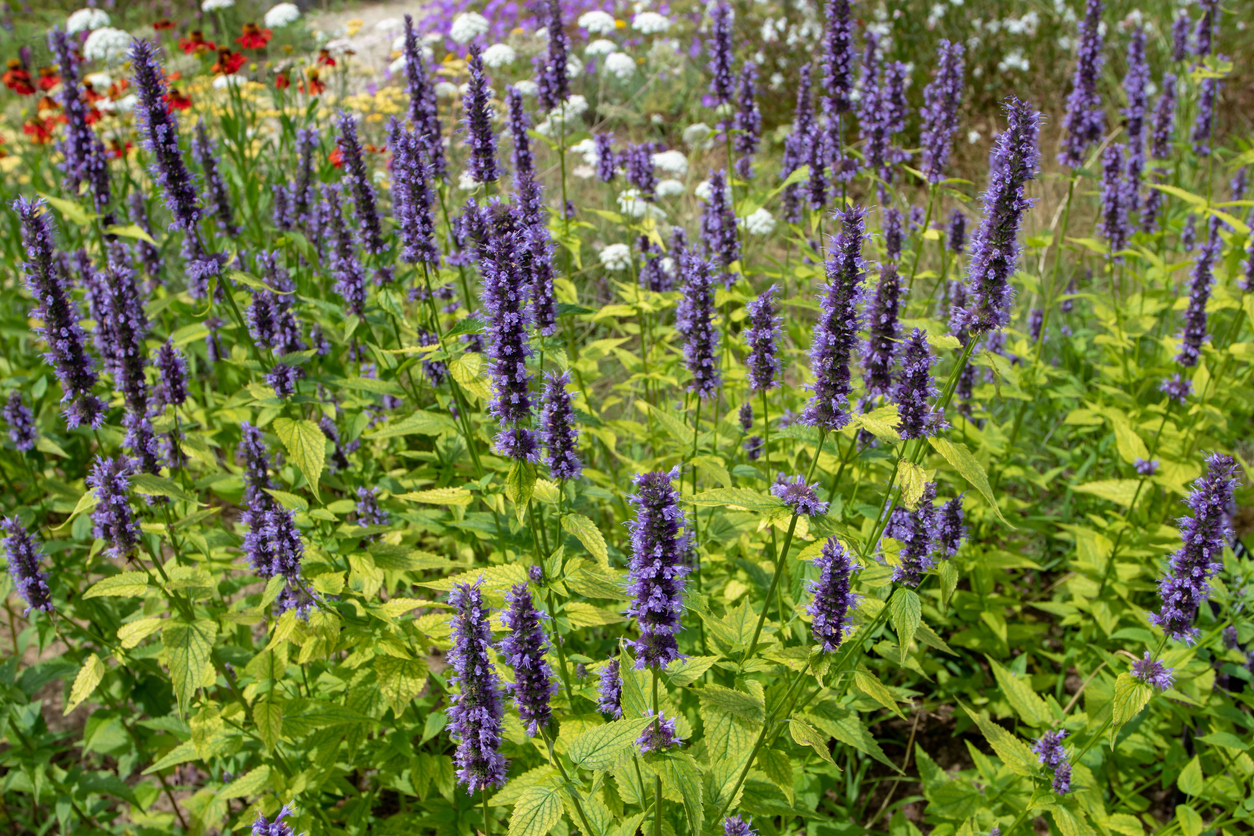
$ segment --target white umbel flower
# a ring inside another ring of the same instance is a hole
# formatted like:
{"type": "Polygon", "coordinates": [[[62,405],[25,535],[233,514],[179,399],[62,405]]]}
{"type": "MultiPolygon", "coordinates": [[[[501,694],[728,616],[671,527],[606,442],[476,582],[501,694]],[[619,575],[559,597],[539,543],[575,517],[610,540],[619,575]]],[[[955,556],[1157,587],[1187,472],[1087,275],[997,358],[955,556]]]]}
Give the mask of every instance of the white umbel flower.
{"type": "Polygon", "coordinates": [[[486,67],[496,69],[508,66],[514,63],[517,57],[515,50],[507,44],[500,43],[489,46],[482,54],[482,59],[486,67]]]}
{"type": "Polygon", "coordinates": [[[607,35],[613,33],[616,28],[615,18],[605,11],[595,10],[581,15],[576,23],[591,34],[607,35]]]}
{"type": "Polygon", "coordinates": [[[631,250],[626,244],[617,243],[608,245],[600,252],[599,257],[601,264],[608,270],[612,272],[620,272],[628,269],[631,264],[631,250]]]}
{"type": "Polygon", "coordinates": [[[760,208],[747,217],[738,219],[738,224],[751,235],[760,236],[768,235],[775,229],[776,221],[772,214],[766,208],[760,208]]]}
{"type": "Polygon", "coordinates": [[[712,135],[712,131],[710,127],[702,122],[697,122],[684,129],[682,136],[683,143],[691,148],[696,148],[701,146],[709,141],[712,135]]]}
{"type": "Polygon", "coordinates": [[[90,61],[99,61],[109,65],[119,63],[124,60],[133,40],[129,34],[118,29],[106,27],[93,30],[88,36],[83,46],[83,56],[90,61]]]}
{"type": "Polygon", "coordinates": [[[532,97],[536,95],[538,90],[538,84],[532,80],[524,79],[515,82],[513,85],[521,94],[528,97],[532,97]]]}
{"type": "Polygon", "coordinates": [[[248,80],[243,76],[236,73],[231,75],[221,75],[216,77],[213,82],[213,89],[222,90],[243,85],[248,80]]]}
{"type": "Polygon", "coordinates": [[[688,173],[688,159],[682,152],[675,150],[669,150],[652,154],[653,165],[659,170],[682,177],[688,173]]]}
{"type": "Polygon", "coordinates": [[[612,41],[605,39],[597,39],[590,43],[585,49],[585,56],[589,57],[593,57],[612,54],[618,51],[618,46],[612,41]]]}
{"type": "Polygon", "coordinates": [[[633,77],[636,71],[636,64],[635,60],[625,53],[615,52],[607,57],[604,64],[606,71],[621,80],[625,81],[633,77]]]}
{"type": "Polygon", "coordinates": [[[450,36],[457,44],[465,44],[489,30],[490,24],[486,17],[476,12],[464,12],[454,19],[450,29],[450,36]]]}
{"type": "Polygon", "coordinates": [[[68,18],[66,24],[66,33],[71,35],[86,31],[91,31],[110,25],[110,16],[104,10],[93,8],[85,8],[74,12],[68,18]]]}
{"type": "Polygon", "coordinates": [[[459,177],[459,188],[464,191],[473,191],[480,185],[479,181],[475,180],[469,171],[462,171],[459,177]]]}
{"type": "Polygon", "coordinates": [[[266,12],[263,20],[265,28],[277,29],[290,25],[301,17],[300,9],[294,3],[279,3],[266,12]]]}
{"type": "Polygon", "coordinates": [[[91,85],[94,91],[98,92],[102,92],[108,89],[113,83],[110,74],[103,72],[95,72],[85,76],[83,80],[86,83],[91,85]]]}
{"type": "Polygon", "coordinates": [[[401,19],[393,17],[381,19],[374,24],[374,30],[385,33],[400,29],[403,25],[401,19]]]}
{"type": "Polygon", "coordinates": [[[655,191],[658,197],[663,198],[670,198],[682,195],[685,191],[685,186],[681,181],[674,179],[663,179],[656,184],[655,191]]]}
{"type": "Polygon", "coordinates": [[[632,28],[644,34],[658,34],[667,32],[671,24],[668,18],[655,12],[646,11],[635,15],[632,22],[632,28]]]}
{"type": "Polygon", "coordinates": [[[456,85],[446,81],[441,81],[434,84],[434,92],[438,98],[447,99],[454,98],[458,93],[458,89],[456,85]]]}
{"type": "Polygon", "coordinates": [[[234,0],[204,0],[201,4],[201,11],[207,13],[230,8],[235,5],[234,0]]]}

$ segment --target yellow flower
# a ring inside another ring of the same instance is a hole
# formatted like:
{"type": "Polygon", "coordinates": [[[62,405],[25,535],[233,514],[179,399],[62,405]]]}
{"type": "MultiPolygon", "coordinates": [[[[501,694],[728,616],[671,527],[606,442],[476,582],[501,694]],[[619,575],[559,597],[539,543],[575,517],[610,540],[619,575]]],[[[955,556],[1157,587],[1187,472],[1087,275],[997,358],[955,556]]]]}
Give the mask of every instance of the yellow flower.
{"type": "Polygon", "coordinates": [[[346,21],[346,33],[348,37],[353,37],[360,31],[364,24],[363,20],[356,18],[346,21]]]}

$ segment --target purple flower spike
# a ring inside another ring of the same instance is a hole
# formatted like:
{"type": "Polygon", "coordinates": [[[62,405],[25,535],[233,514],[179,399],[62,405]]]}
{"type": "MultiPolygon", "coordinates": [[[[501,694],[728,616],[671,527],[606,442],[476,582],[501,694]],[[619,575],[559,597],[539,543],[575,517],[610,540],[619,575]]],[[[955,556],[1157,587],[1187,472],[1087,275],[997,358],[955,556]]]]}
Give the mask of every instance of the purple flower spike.
{"type": "Polygon", "coordinates": [[[1127,197],[1123,180],[1124,168],[1124,145],[1109,145],[1102,156],[1101,205],[1100,228],[1110,250],[1109,258],[1113,261],[1122,262],[1124,257],[1117,253],[1126,248],[1129,235],[1128,220],[1128,206],[1124,203],[1127,197]]]}
{"type": "Polygon", "coordinates": [[[820,580],[808,582],[813,599],[807,610],[812,619],[811,631],[813,639],[824,653],[831,653],[838,649],[851,632],[852,610],[857,604],[858,596],[850,591],[851,577],[860,567],[840,542],[834,536],[825,543],[819,556],[815,558],[815,565],[820,571],[820,580]]]}
{"type": "Polygon", "coordinates": [[[391,180],[393,208],[401,243],[401,258],[408,263],[438,265],[440,260],[440,252],[435,240],[434,197],[430,164],[423,158],[422,137],[416,132],[408,131],[394,116],[388,125],[388,134],[393,153],[391,180]]]}
{"type": "Polygon", "coordinates": [[[1206,306],[1209,299],[1214,278],[1213,273],[1214,264],[1220,253],[1223,243],[1217,238],[1211,238],[1201,248],[1191,273],[1189,302],[1184,317],[1184,328],[1180,336],[1181,346],[1175,359],[1181,366],[1194,367],[1200,358],[1201,347],[1207,338],[1207,317],[1206,306]]]}
{"type": "Polygon", "coordinates": [[[900,257],[903,244],[903,214],[894,207],[889,207],[883,210],[883,233],[885,256],[889,262],[896,262],[900,257]]]}
{"type": "Polygon", "coordinates": [[[639,190],[641,198],[651,202],[655,200],[655,189],[656,185],[655,168],[652,156],[652,145],[647,143],[629,145],[624,155],[626,180],[633,186],[639,190]]]}
{"type": "Polygon", "coordinates": [[[539,75],[537,97],[541,108],[546,111],[552,110],[568,100],[570,96],[568,72],[570,42],[561,19],[562,6],[559,0],[547,0],[546,6],[547,16],[547,52],[539,75]]]}
{"type": "Polygon", "coordinates": [[[182,354],[169,340],[158,349],[155,364],[158,370],[160,382],[159,396],[162,403],[176,407],[182,405],[187,399],[187,379],[188,375],[186,361],[182,354]]]}
{"type": "Polygon", "coordinates": [[[38,434],[31,411],[26,407],[18,390],[11,391],[3,408],[3,418],[8,427],[8,434],[16,449],[21,452],[28,452],[34,448],[38,438],[38,434]]]}
{"type": "Polygon", "coordinates": [[[26,259],[23,264],[27,286],[37,304],[31,315],[44,323],[35,331],[47,341],[49,350],[43,360],[53,367],[64,391],[62,402],[69,402],[65,415],[69,427],[86,425],[96,428],[103,423],[105,404],[91,393],[98,378],[93,360],[85,345],[85,335],[79,323],[79,312],[69,292],[68,279],[56,257],[51,219],[42,200],[31,201],[18,197],[12,206],[20,218],[26,259]]]}
{"type": "Polygon", "coordinates": [[[837,133],[838,117],[852,109],[852,98],[856,69],[856,53],[849,0],[831,0],[826,6],[822,61],[825,93],[823,104],[824,113],[828,116],[829,144],[833,152],[838,148],[839,140],[837,133]]]}
{"type": "Polygon", "coordinates": [[[1088,147],[1100,140],[1105,129],[1105,116],[1096,87],[1103,62],[1103,38],[1100,27],[1104,3],[1100,0],[1087,0],[1086,11],[1079,28],[1079,49],[1078,60],[1073,79],[1073,86],[1067,102],[1063,124],[1066,134],[1062,151],[1058,156],[1059,163],[1073,169],[1081,167],[1088,147]]]}
{"type": "Polygon", "coordinates": [[[752,404],[750,401],[746,401],[740,405],[738,412],[738,420],[742,430],[747,433],[752,430],[754,419],[752,404]]]}
{"type": "Polygon", "coordinates": [[[314,168],[314,154],[319,144],[319,135],[316,128],[301,128],[296,131],[296,147],[299,157],[297,178],[291,189],[291,212],[295,222],[305,228],[310,226],[310,216],[315,209],[317,195],[313,192],[315,175],[314,168]]]}
{"type": "Polygon", "coordinates": [[[381,509],[378,503],[378,488],[369,488],[362,486],[357,489],[357,498],[355,504],[356,521],[359,526],[386,525],[390,522],[390,516],[386,510],[381,509]]]}
{"type": "Polygon", "coordinates": [[[958,110],[963,98],[965,64],[963,45],[941,39],[939,47],[939,61],[933,81],[925,88],[924,97],[922,140],[922,169],[932,184],[939,184],[944,178],[952,147],[952,138],[957,126],[958,110]]]}
{"type": "Polygon", "coordinates": [[[1040,763],[1052,773],[1052,786],[1057,795],[1065,795],[1071,791],[1071,774],[1072,770],[1066,750],[1062,743],[1067,734],[1066,730],[1046,732],[1034,745],[1033,750],[1038,756],[1040,763]]]}
{"type": "Polygon", "coordinates": [[[711,12],[712,24],[711,44],[708,48],[711,58],[708,66],[711,76],[710,91],[716,107],[728,104],[732,99],[734,81],[732,67],[733,63],[732,44],[732,12],[727,2],[719,2],[711,12]]]}
{"type": "Polygon", "coordinates": [[[1224,547],[1230,534],[1229,513],[1237,483],[1235,476],[1237,465],[1232,456],[1212,452],[1207,459],[1208,472],[1195,481],[1185,501],[1192,514],[1177,521],[1184,544],[1168,561],[1168,572],[1159,580],[1159,591],[1162,602],[1161,613],[1149,615],[1151,623],[1160,626],[1168,637],[1191,645],[1200,631],[1194,625],[1202,605],[1210,598],[1209,580],[1223,568],[1222,561],[1224,547]]]}
{"type": "Polygon", "coordinates": [[[205,204],[212,212],[220,229],[228,236],[237,237],[242,230],[236,223],[230,192],[218,168],[217,164],[220,154],[215,143],[208,134],[205,121],[201,120],[197,124],[191,144],[192,155],[202,170],[206,192],[205,204]]]}
{"type": "Polygon", "coordinates": [[[935,483],[925,483],[922,495],[913,511],[901,507],[894,511],[887,534],[903,543],[899,555],[901,563],[894,569],[893,580],[911,588],[917,588],[923,577],[935,564],[934,548],[938,532],[935,507],[936,489],[935,483]]]}
{"type": "Polygon", "coordinates": [[[1148,88],[1150,72],[1145,53],[1146,40],[1144,30],[1139,27],[1134,32],[1129,44],[1127,57],[1128,69],[1124,79],[1124,88],[1128,101],[1124,114],[1127,136],[1126,181],[1124,185],[1125,195],[1123,201],[1128,217],[1135,217],[1140,211],[1140,189],[1145,164],[1146,128],[1145,124],[1148,107],[1148,88]]]}
{"type": "Polygon", "coordinates": [[[753,157],[757,153],[761,138],[762,116],[756,101],[756,91],[758,72],[757,66],[752,62],[744,62],[738,86],[738,108],[732,122],[733,128],[736,132],[733,136],[733,146],[738,156],[735,165],[737,175],[744,180],[753,178],[753,157]]]}
{"type": "Polygon", "coordinates": [[[513,178],[516,204],[527,226],[543,225],[545,218],[542,189],[535,177],[534,163],[528,132],[530,125],[522,94],[516,87],[510,86],[506,91],[507,116],[506,121],[512,138],[514,174],[513,178]]]}
{"type": "Polygon", "coordinates": [[[708,252],[724,267],[728,267],[740,258],[740,250],[736,227],[736,221],[729,199],[731,195],[724,170],[711,171],[709,179],[709,198],[704,208],[701,223],[701,235],[708,252]]]}
{"type": "Polygon", "coordinates": [[[771,493],[792,509],[794,515],[812,517],[826,515],[829,504],[818,499],[815,490],[819,483],[812,485],[806,485],[804,479],[801,475],[797,475],[791,482],[786,480],[775,483],[771,488],[771,493]]]}
{"type": "Polygon", "coordinates": [[[617,156],[613,149],[613,134],[602,133],[595,135],[594,141],[597,163],[596,170],[598,179],[603,182],[610,183],[615,179],[617,171],[617,156]]]}
{"type": "Polygon", "coordinates": [[[157,57],[157,45],[142,39],[136,39],[131,48],[130,59],[137,96],[134,111],[143,146],[151,156],[150,173],[162,190],[164,202],[171,213],[176,227],[187,232],[194,230],[201,213],[192,177],[179,147],[179,133],[177,119],[163,99],[165,92],[164,71],[157,57]]]}
{"type": "MultiPolygon", "coordinates": [[[[1191,136],[1194,152],[1199,156],[1205,157],[1211,154],[1211,143],[1214,131],[1216,108],[1220,85],[1220,78],[1206,77],[1201,80],[1195,120],[1191,136]]],[[[1219,59],[1224,60],[1222,55],[1219,59]]]]}
{"type": "Polygon", "coordinates": [[[882,266],[880,279],[867,310],[867,321],[869,337],[863,348],[863,370],[865,387],[868,395],[888,395],[892,388],[893,370],[901,337],[901,328],[899,320],[901,293],[900,279],[895,264],[889,262],[882,266]]]}
{"type": "Polygon", "coordinates": [[[363,149],[357,134],[357,121],[351,114],[341,111],[337,120],[340,135],[336,143],[342,155],[345,181],[348,185],[355,204],[357,222],[363,247],[369,254],[378,254],[386,249],[376,202],[376,196],[370,174],[367,169],[363,149]]]}
{"type": "Polygon", "coordinates": [[[404,18],[404,46],[403,53],[409,102],[408,112],[410,121],[414,128],[433,178],[442,178],[446,176],[447,165],[444,153],[442,128],[439,120],[437,100],[434,87],[428,78],[412,17],[407,14],[404,18]]]}
{"type": "Polygon", "coordinates": [[[546,223],[542,221],[525,227],[524,256],[530,275],[530,316],[536,331],[542,336],[553,336],[557,330],[556,294],[554,284],[553,255],[552,239],[546,223]]]}
{"type": "Polygon", "coordinates": [[[1182,62],[1188,57],[1189,49],[1190,24],[1191,20],[1187,10],[1179,10],[1174,18],[1171,31],[1172,37],[1172,45],[1171,60],[1175,62],[1182,62]]]}
{"type": "Polygon", "coordinates": [[[1011,280],[1020,256],[1019,232],[1024,215],[1033,202],[1025,195],[1025,182],[1035,178],[1039,155],[1037,143],[1041,115],[1028,104],[1013,97],[1007,101],[1008,128],[997,138],[990,160],[990,183],[983,196],[984,218],[972,239],[968,270],[972,300],[966,312],[970,329],[975,335],[1004,327],[1009,323],[1013,290],[1011,280]]]}
{"type": "Polygon", "coordinates": [[[569,391],[570,376],[568,372],[549,374],[546,379],[540,423],[540,436],[547,449],[546,463],[549,467],[552,478],[561,481],[578,479],[582,473],[583,466],[577,452],[578,432],[575,422],[573,407],[569,391]]]}
{"type": "Polygon", "coordinates": [[[745,821],[739,816],[725,818],[724,825],[724,836],[758,836],[757,832],[752,830],[749,823],[745,821]]]}
{"type": "Polygon", "coordinates": [[[492,128],[493,110],[490,103],[492,94],[485,76],[481,49],[477,43],[472,43],[469,48],[469,64],[470,80],[463,98],[467,131],[467,142],[470,148],[469,172],[477,183],[495,182],[499,177],[496,153],[496,136],[492,128]]]}
{"type": "Polygon", "coordinates": [[[966,217],[960,210],[954,210],[951,215],[946,237],[946,245],[952,254],[960,254],[964,251],[966,235],[966,217]]]}
{"type": "Polygon", "coordinates": [[[48,584],[49,574],[40,568],[39,555],[36,543],[17,517],[8,517],[0,521],[5,536],[1,541],[8,556],[8,569],[18,593],[29,604],[23,615],[28,615],[32,609],[50,613],[54,609],[48,584]]]}
{"type": "Polygon", "coordinates": [[[116,459],[98,457],[86,481],[88,486],[94,489],[97,504],[91,515],[94,524],[92,536],[106,542],[105,552],[111,558],[122,559],[130,556],[139,544],[140,527],[131,510],[129,503],[130,476],[134,473],[132,462],[123,456],[116,459]]]}
{"type": "Polygon", "coordinates": [[[1144,477],[1149,477],[1154,475],[1159,468],[1160,464],[1157,459],[1146,460],[1138,457],[1134,462],[1134,468],[1138,474],[1144,477]]]}
{"type": "Polygon", "coordinates": [[[925,438],[933,435],[946,424],[940,412],[934,409],[930,401],[938,394],[931,373],[933,361],[926,334],[922,329],[915,328],[905,344],[903,352],[901,379],[894,395],[899,411],[899,427],[902,440],[925,438]]]}
{"type": "Polygon", "coordinates": [[[610,659],[600,673],[598,709],[603,715],[612,719],[621,719],[622,715],[621,701],[622,689],[619,659],[610,659]]]}
{"type": "Polygon", "coordinates": [[[773,285],[746,305],[747,323],[743,334],[748,351],[746,366],[751,389],[755,392],[769,391],[775,387],[782,371],[782,364],[779,358],[779,341],[782,329],[782,318],[776,315],[775,298],[779,289],[778,285],[773,285]]]}
{"type": "Polygon", "coordinates": [[[1151,658],[1150,652],[1146,651],[1143,658],[1133,662],[1131,673],[1134,677],[1159,691],[1165,691],[1171,688],[1174,683],[1173,669],[1165,667],[1158,659],[1151,658]]]}
{"type": "Polygon", "coordinates": [[[323,184],[322,189],[323,200],[322,207],[327,214],[328,226],[327,233],[333,248],[330,260],[331,272],[335,280],[335,291],[343,300],[348,310],[359,317],[364,315],[367,292],[365,271],[358,256],[354,237],[346,222],[341,210],[341,194],[338,184],[323,184]]]}
{"type": "MultiPolygon", "coordinates": [[[[160,249],[147,241],[140,239],[135,242],[143,268],[149,280],[148,285],[150,290],[162,284],[164,264],[160,249]]],[[[137,188],[128,197],[130,220],[147,234],[152,235],[153,229],[151,225],[143,192],[137,188]]]]}
{"type": "Polygon", "coordinates": [[[274,391],[276,398],[285,399],[296,393],[297,382],[305,377],[304,370],[300,367],[277,362],[265,375],[266,382],[274,391]]]}
{"type": "MultiPolygon", "coordinates": [[[[1168,73],[1163,77],[1162,92],[1153,114],[1150,142],[1150,154],[1156,160],[1164,160],[1170,157],[1175,121],[1177,79],[1175,75],[1168,73]]],[[[1159,215],[1163,199],[1163,193],[1153,188],[1148,194],[1141,215],[1141,229],[1146,232],[1156,232],[1159,225],[1159,215]]],[[[1162,182],[1169,173],[1167,169],[1160,167],[1155,167],[1155,181],[1162,182]]]]}
{"type": "Polygon", "coordinates": [[[1184,404],[1192,394],[1192,380],[1184,379],[1178,372],[1162,382],[1159,388],[1172,400],[1180,404],[1184,404]]]}
{"type": "Polygon", "coordinates": [[[951,558],[957,554],[967,534],[967,530],[964,524],[964,515],[961,497],[955,497],[942,505],[936,523],[936,548],[938,556],[945,558],[951,558]]]}
{"type": "Polygon", "coordinates": [[[558,690],[551,667],[545,657],[549,645],[541,624],[548,616],[535,607],[531,594],[526,584],[517,584],[506,596],[508,608],[501,619],[510,632],[501,643],[501,653],[515,673],[515,683],[509,687],[528,735],[534,737],[540,729],[548,726],[552,718],[550,699],[558,690]]]}
{"type": "Polygon", "coordinates": [[[663,712],[659,710],[655,715],[647,711],[644,716],[652,718],[656,717],[656,721],[650,723],[643,731],[636,741],[637,748],[642,753],[665,751],[676,746],[681,746],[684,742],[677,734],[674,718],[666,719],[663,712]]]}
{"type": "Polygon", "coordinates": [[[241,425],[241,440],[236,449],[236,462],[244,470],[243,477],[244,485],[243,506],[252,508],[274,502],[267,490],[276,488],[269,475],[270,459],[262,430],[246,422],[241,425]]]}
{"type": "Polygon", "coordinates": [[[639,491],[627,499],[636,507],[636,519],[628,523],[632,541],[632,553],[627,590],[632,599],[627,609],[628,615],[637,621],[641,635],[634,645],[637,669],[663,669],[680,657],[676,636],[681,627],[682,597],[690,567],[690,537],[685,531],[686,519],[679,503],[680,495],[671,482],[680,475],[677,469],[670,472],[659,471],[638,475],[632,480],[639,491]]]}
{"type": "Polygon", "coordinates": [[[102,223],[107,226],[115,222],[108,208],[112,198],[108,161],[102,141],[88,122],[90,107],[80,92],[76,58],[70,36],[55,26],[49,33],[48,46],[56,57],[61,83],[60,101],[66,125],[64,140],[58,142],[56,147],[64,153],[64,190],[70,194],[77,194],[84,181],[91,189],[94,208],[102,217],[102,223]]]}
{"type": "Polygon", "coordinates": [[[703,259],[689,259],[687,275],[683,287],[683,304],[685,323],[684,334],[685,338],[684,355],[686,366],[694,378],[688,389],[702,399],[709,399],[717,393],[721,382],[719,349],[720,337],[714,322],[714,292],[710,263],[703,259]]]}
{"type": "Polygon", "coordinates": [[[250,508],[241,515],[241,522],[248,527],[242,547],[243,552],[257,576],[267,579],[276,576],[282,576],[292,585],[299,581],[301,564],[304,554],[304,544],[294,520],[292,510],[271,503],[266,505],[250,508]]]}
{"type": "Polygon", "coordinates": [[[503,722],[502,689],[498,676],[487,651],[492,644],[488,607],[484,604],[481,579],[472,584],[459,584],[450,592],[449,603],[457,610],[452,618],[453,644],[446,658],[455,672],[450,681],[460,686],[460,693],[451,695],[452,703],[447,710],[450,732],[457,745],[455,757],[459,782],[465,785],[469,794],[502,786],[506,779],[507,762],[500,752],[503,722]]]}
{"type": "Polygon", "coordinates": [[[282,820],[286,817],[295,813],[295,808],[289,804],[282,807],[272,823],[259,811],[257,817],[252,826],[252,836],[292,836],[292,829],[289,823],[282,820]]]}

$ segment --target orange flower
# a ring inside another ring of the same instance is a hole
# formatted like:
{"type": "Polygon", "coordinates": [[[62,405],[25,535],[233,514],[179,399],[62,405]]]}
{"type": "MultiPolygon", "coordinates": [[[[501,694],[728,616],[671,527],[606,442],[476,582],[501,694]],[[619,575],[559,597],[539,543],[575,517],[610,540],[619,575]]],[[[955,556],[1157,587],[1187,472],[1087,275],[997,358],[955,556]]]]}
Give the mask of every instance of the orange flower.
{"type": "Polygon", "coordinates": [[[127,78],[123,77],[111,85],[108,92],[108,97],[115,100],[122,96],[130,86],[130,82],[127,78]]]}
{"type": "Polygon", "coordinates": [[[49,96],[45,95],[39,101],[37,108],[38,112],[42,114],[46,111],[56,111],[60,109],[61,105],[49,96]]]}
{"type": "Polygon", "coordinates": [[[241,53],[233,53],[227,48],[222,48],[218,50],[218,56],[217,60],[211,69],[214,73],[229,75],[233,74],[245,63],[246,59],[241,53]]]}
{"type": "Polygon", "coordinates": [[[342,168],[343,162],[343,155],[341,150],[338,146],[332,150],[328,156],[328,159],[335,168],[342,168]]]}
{"type": "Polygon", "coordinates": [[[326,84],[319,79],[319,73],[316,67],[311,67],[308,71],[308,82],[302,82],[299,86],[299,90],[307,93],[312,96],[316,96],[323,92],[326,88],[326,84]]]}
{"type": "Polygon", "coordinates": [[[158,31],[175,28],[175,23],[167,18],[162,18],[153,23],[153,28],[158,31]]]}
{"type": "Polygon", "coordinates": [[[178,45],[182,48],[185,54],[198,54],[203,51],[208,51],[217,49],[215,43],[204,39],[203,34],[200,30],[192,30],[189,36],[178,39],[178,45]]]}
{"type": "Polygon", "coordinates": [[[267,45],[272,36],[272,30],[268,29],[262,29],[254,23],[246,23],[243,28],[243,35],[234,41],[243,49],[262,49],[267,45]]]}
{"type": "Polygon", "coordinates": [[[131,143],[127,142],[123,145],[118,139],[111,139],[108,145],[108,152],[110,156],[116,159],[128,157],[133,147],[131,143]]]}
{"type": "Polygon", "coordinates": [[[191,108],[193,103],[189,97],[185,96],[176,88],[172,88],[162,97],[169,111],[179,111],[191,108]]]}
{"type": "Polygon", "coordinates": [[[337,65],[337,62],[326,48],[320,50],[317,60],[317,64],[323,66],[333,67],[337,65]]]}
{"type": "Polygon", "coordinates": [[[35,144],[40,145],[48,143],[53,139],[52,124],[52,120],[41,120],[31,119],[25,123],[23,129],[24,133],[31,137],[31,141],[35,144]]]}
{"type": "Polygon", "coordinates": [[[95,91],[92,82],[84,80],[83,83],[83,87],[84,99],[91,104],[105,97],[95,91]]]}
{"type": "Polygon", "coordinates": [[[28,96],[35,93],[35,89],[31,83],[31,78],[29,73],[18,59],[9,59],[6,71],[0,78],[6,86],[22,96],[28,96]]]}
{"type": "Polygon", "coordinates": [[[61,80],[54,67],[44,67],[39,69],[39,76],[38,85],[40,89],[46,92],[50,90],[62,81],[61,80]]]}
{"type": "Polygon", "coordinates": [[[276,73],[275,80],[275,87],[280,90],[287,89],[290,85],[290,78],[287,71],[280,71],[276,73]]]}

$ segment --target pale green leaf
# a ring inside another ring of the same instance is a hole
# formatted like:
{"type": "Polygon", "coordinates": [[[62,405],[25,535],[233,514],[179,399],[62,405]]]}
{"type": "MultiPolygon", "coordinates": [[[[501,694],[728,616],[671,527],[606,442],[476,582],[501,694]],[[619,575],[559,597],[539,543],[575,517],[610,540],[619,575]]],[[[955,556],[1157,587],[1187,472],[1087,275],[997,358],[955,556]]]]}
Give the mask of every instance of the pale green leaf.
{"type": "Polygon", "coordinates": [[[596,560],[597,564],[603,568],[609,569],[607,545],[603,535],[591,520],[581,514],[567,514],[561,518],[562,529],[575,536],[596,560]]]}
{"type": "Polygon", "coordinates": [[[275,418],[273,425],[276,433],[288,452],[290,460],[305,476],[316,497],[320,494],[318,485],[325,463],[325,449],[327,438],[317,423],[304,419],[296,421],[283,417],[275,418]]]}
{"type": "Polygon", "coordinates": [[[940,437],[930,437],[928,440],[932,447],[938,452],[969,482],[974,486],[988,502],[1001,522],[1009,528],[1014,528],[1002,515],[994,496],[985,471],[965,444],[952,442],[940,437]]]}
{"type": "Polygon", "coordinates": [[[106,671],[105,663],[94,653],[85,660],[76,677],[71,690],[70,696],[64,708],[63,715],[67,715],[88,697],[100,683],[106,671]]]}
{"type": "Polygon", "coordinates": [[[82,598],[109,597],[134,597],[142,595],[146,592],[149,579],[148,573],[143,571],[133,571],[111,576],[94,584],[82,594],[82,598]]]}

